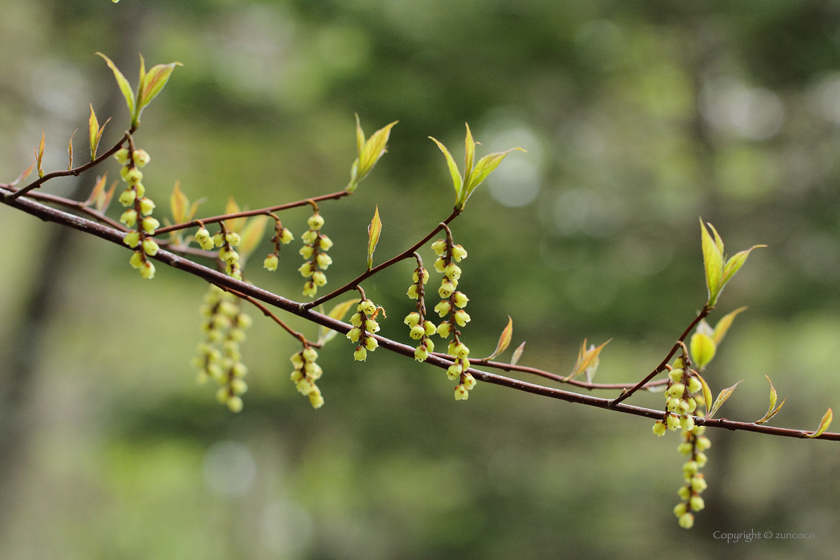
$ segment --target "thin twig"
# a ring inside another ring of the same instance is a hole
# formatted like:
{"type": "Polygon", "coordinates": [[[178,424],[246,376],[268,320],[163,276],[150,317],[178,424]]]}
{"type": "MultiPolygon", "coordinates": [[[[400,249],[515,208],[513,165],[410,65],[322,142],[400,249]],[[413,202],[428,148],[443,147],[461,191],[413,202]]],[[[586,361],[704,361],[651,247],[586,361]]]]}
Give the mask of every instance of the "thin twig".
{"type": "Polygon", "coordinates": [[[382,270],[389,267],[398,262],[413,257],[415,252],[427,242],[442,229],[447,228],[447,225],[461,213],[461,210],[454,209],[451,215],[441,223],[421,240],[405,251],[383,263],[366,271],[353,280],[341,287],[323,296],[301,306],[301,310],[309,310],[338,296],[357,287],[361,282],[382,270]]]}

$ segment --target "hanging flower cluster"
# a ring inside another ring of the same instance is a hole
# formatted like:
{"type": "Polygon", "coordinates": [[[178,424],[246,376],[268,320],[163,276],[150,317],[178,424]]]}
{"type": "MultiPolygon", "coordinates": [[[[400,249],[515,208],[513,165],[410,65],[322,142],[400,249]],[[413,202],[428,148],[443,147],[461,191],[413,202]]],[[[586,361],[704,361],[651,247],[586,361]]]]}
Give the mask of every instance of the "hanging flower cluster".
{"type": "MultiPolygon", "coordinates": [[[[678,494],[682,501],[674,508],[674,513],[678,518],[680,526],[687,529],[692,527],[694,522],[693,512],[698,512],[705,507],[701,494],[707,487],[704,476],[698,472],[708,462],[704,451],[711,446],[711,441],[702,434],[706,431],[704,426],[696,426],[692,415],[699,406],[705,406],[705,401],[702,394],[703,386],[697,375],[691,369],[679,367],[669,370],[669,385],[666,394],[666,421],[658,420],[653,427],[654,434],[661,436],[668,430],[674,431],[678,429],[682,431],[683,441],[678,447],[678,451],[688,458],[683,466],[685,485],[679,489],[678,494]]],[[[678,358],[677,365],[683,365],[685,358],[678,358]]]]}
{"type": "Polygon", "coordinates": [[[151,237],[160,225],[159,221],[151,216],[156,204],[149,198],[145,197],[145,188],[142,183],[143,174],[139,168],[145,166],[150,160],[150,156],[143,150],[134,148],[132,140],[129,140],[129,147],[118,150],[114,156],[123,166],[120,172],[121,177],[128,185],[119,198],[119,202],[127,209],[120,215],[120,222],[130,228],[137,227],[125,236],[123,242],[130,247],[137,249],[130,259],[131,266],[139,271],[142,276],[147,279],[154,278],[155,268],[153,264],[147,257],[152,257],[156,255],[159,249],[157,242],[151,237]]]}
{"type": "Polygon", "coordinates": [[[238,280],[242,280],[242,270],[239,263],[240,259],[240,255],[234,248],[239,245],[241,241],[239,234],[228,230],[222,221],[220,231],[214,235],[212,240],[215,247],[219,247],[219,258],[226,263],[226,273],[230,276],[238,280]]]}
{"type": "Polygon", "coordinates": [[[433,322],[426,319],[426,311],[424,297],[424,286],[429,278],[429,273],[422,265],[418,255],[414,254],[418,260],[418,266],[413,273],[413,283],[409,288],[407,294],[409,298],[417,300],[416,311],[409,313],[403,321],[409,326],[411,338],[420,341],[415,351],[415,360],[420,361],[425,361],[434,349],[434,344],[430,337],[436,333],[436,327],[433,322]]]}
{"type": "Polygon", "coordinates": [[[264,268],[270,271],[276,271],[279,263],[279,253],[282,245],[289,244],[294,238],[290,230],[283,227],[281,222],[277,217],[272,214],[275,219],[275,232],[271,239],[275,249],[265,259],[263,264],[264,268]]]}
{"type": "Polygon", "coordinates": [[[294,354],[291,359],[294,369],[291,375],[291,379],[300,393],[308,397],[313,408],[319,408],[324,405],[324,400],[319,389],[314,382],[322,376],[322,369],[315,363],[318,355],[315,349],[310,346],[306,345],[303,350],[294,354]]]}
{"type": "Polygon", "coordinates": [[[318,287],[323,286],[328,282],[323,271],[327,269],[333,260],[326,253],[333,245],[332,241],[325,235],[321,234],[320,230],[324,223],[323,219],[316,208],[315,212],[307,221],[309,228],[301,237],[305,245],[300,249],[300,253],[307,261],[298,269],[303,277],[309,278],[304,286],[303,295],[315,297],[318,287]]]}
{"type": "Polygon", "coordinates": [[[378,342],[372,335],[380,330],[380,328],[376,320],[378,313],[382,308],[378,307],[369,299],[363,299],[357,306],[357,312],[351,316],[350,322],[353,327],[346,335],[353,343],[358,343],[354,355],[354,359],[358,361],[365,361],[367,356],[368,351],[374,351],[378,346],[378,342]]]}
{"type": "Polygon", "coordinates": [[[217,392],[217,401],[227,405],[233,413],[241,411],[243,404],[240,395],[247,391],[247,385],[243,379],[247,372],[247,368],[241,361],[240,343],[246,339],[245,330],[251,326],[252,320],[250,316],[241,311],[238,298],[212,284],[209,291],[205,296],[201,311],[204,320],[205,341],[198,345],[198,354],[192,363],[199,369],[198,380],[202,384],[210,378],[216,379],[221,386],[217,392]]]}
{"type": "Polygon", "coordinates": [[[454,358],[455,363],[449,367],[447,373],[450,379],[459,381],[455,391],[455,400],[466,400],[476,383],[472,375],[467,371],[470,366],[468,358],[470,350],[461,340],[461,333],[458,327],[463,327],[470,321],[470,317],[464,309],[469,300],[465,294],[456,290],[461,276],[461,269],[456,263],[467,257],[467,251],[460,245],[455,245],[447,229],[447,237],[433,242],[432,248],[438,256],[435,265],[436,272],[444,274],[438,291],[441,301],[434,307],[440,318],[447,317],[437,328],[437,333],[444,339],[453,333],[453,339],[448,348],[448,354],[454,358]]]}

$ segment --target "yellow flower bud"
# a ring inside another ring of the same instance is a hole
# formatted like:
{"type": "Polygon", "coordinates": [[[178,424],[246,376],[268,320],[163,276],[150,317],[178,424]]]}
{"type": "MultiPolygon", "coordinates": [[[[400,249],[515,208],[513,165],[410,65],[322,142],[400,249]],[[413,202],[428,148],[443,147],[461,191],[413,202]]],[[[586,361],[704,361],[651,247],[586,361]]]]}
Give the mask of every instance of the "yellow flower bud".
{"type": "Polygon", "coordinates": [[[309,394],[309,398],[311,406],[315,409],[320,408],[324,403],[324,399],[319,391],[314,391],[309,394]]]}
{"type": "Polygon", "coordinates": [[[357,347],[354,353],[354,359],[357,361],[366,361],[367,353],[366,349],[362,346],[358,346],[360,347],[357,347]]]}
{"type": "Polygon", "coordinates": [[[694,521],[694,516],[690,513],[686,513],[679,517],[679,521],[678,522],[681,528],[689,529],[693,527],[694,521]]]}
{"type": "Polygon", "coordinates": [[[447,338],[451,331],[451,325],[448,321],[444,321],[438,326],[436,330],[438,335],[443,338],[447,338]]]}
{"type": "Polygon", "coordinates": [[[455,387],[455,400],[467,400],[469,396],[469,393],[465,386],[460,384],[455,387]]]}
{"type": "Polygon", "coordinates": [[[319,269],[326,270],[333,262],[330,256],[324,253],[319,253],[316,259],[319,269]]]}
{"type": "Polygon", "coordinates": [[[429,353],[426,347],[422,344],[415,349],[414,357],[416,361],[421,361],[421,362],[425,361],[428,357],[429,353]]]}
{"type": "Polygon", "coordinates": [[[417,340],[421,339],[425,335],[425,331],[424,327],[418,324],[411,328],[410,335],[411,338],[417,340]]]}
{"type": "Polygon", "coordinates": [[[225,234],[225,241],[229,244],[234,247],[239,245],[241,241],[239,234],[235,232],[229,232],[225,234]]]}
{"type": "Polygon", "coordinates": [[[302,241],[306,244],[313,244],[318,237],[318,232],[311,230],[307,230],[309,231],[304,232],[301,237],[302,241]]]}
{"type": "Polygon", "coordinates": [[[150,256],[155,256],[159,250],[159,246],[156,241],[150,238],[146,238],[143,242],[143,248],[146,254],[150,256]]]}
{"type": "Polygon", "coordinates": [[[458,309],[454,314],[454,318],[457,324],[462,327],[466,325],[471,319],[467,312],[462,309],[458,309]]]}
{"type": "Polygon", "coordinates": [[[134,203],[136,196],[136,192],[131,188],[127,188],[120,194],[119,200],[120,204],[125,207],[132,206],[134,203]]]}
{"type": "Polygon", "coordinates": [[[150,199],[144,197],[140,199],[140,205],[142,214],[147,216],[151,214],[156,206],[154,202],[150,199]]]}
{"type": "Polygon", "coordinates": [[[137,218],[137,212],[133,209],[129,209],[122,213],[120,217],[119,221],[128,227],[132,227],[135,225],[137,218]]]}
{"type": "Polygon", "coordinates": [[[123,240],[123,243],[132,248],[136,248],[139,243],[139,231],[133,231],[126,234],[123,240]]]}
{"type": "Polygon", "coordinates": [[[121,148],[114,154],[114,158],[121,164],[125,164],[128,160],[128,148],[121,148]]]}
{"type": "Polygon", "coordinates": [[[419,313],[415,312],[411,312],[405,317],[404,323],[410,327],[413,327],[418,325],[420,321],[420,317],[419,313]]]}
{"type": "Polygon", "coordinates": [[[307,221],[308,226],[312,230],[318,230],[322,227],[324,223],[324,219],[318,214],[313,214],[307,221]]]}
{"type": "Polygon", "coordinates": [[[460,245],[455,245],[452,249],[452,257],[454,261],[459,262],[463,259],[467,257],[467,253],[465,249],[460,245]]]}
{"type": "Polygon", "coordinates": [[[269,254],[264,261],[264,268],[270,271],[276,271],[279,263],[279,259],[277,255],[273,254],[269,254]]]}
{"type": "Polygon", "coordinates": [[[327,283],[327,279],[324,273],[320,271],[315,271],[312,276],[312,280],[316,286],[323,286],[327,283]]]}
{"type": "Polygon", "coordinates": [[[467,390],[471,390],[475,387],[476,383],[475,378],[468,372],[463,374],[463,384],[467,390]]]}
{"type": "Polygon", "coordinates": [[[653,433],[658,436],[663,436],[666,432],[666,425],[661,421],[657,421],[653,426],[653,433]]]}
{"type": "Polygon", "coordinates": [[[320,235],[319,248],[323,251],[327,251],[333,246],[333,242],[325,235],[320,235]]]}
{"type": "Polygon", "coordinates": [[[144,167],[150,161],[150,157],[148,153],[144,150],[140,149],[135,149],[132,154],[132,158],[136,166],[140,167],[144,167]]]}
{"type": "Polygon", "coordinates": [[[367,337],[364,342],[365,348],[369,351],[374,351],[378,346],[378,341],[373,337],[367,337]]]}
{"type": "Polygon", "coordinates": [[[236,413],[240,412],[243,408],[243,402],[240,396],[231,396],[225,401],[230,411],[236,413]]]}
{"type": "Polygon", "coordinates": [[[150,235],[154,234],[155,230],[160,226],[160,222],[156,219],[152,217],[146,217],[142,219],[141,224],[142,228],[146,233],[150,235]]]}
{"type": "Polygon", "coordinates": [[[432,322],[427,320],[424,324],[424,332],[426,336],[431,336],[437,332],[437,327],[432,322]]]}
{"type": "Polygon", "coordinates": [[[431,247],[438,256],[442,256],[446,251],[447,245],[445,239],[439,239],[432,243],[431,247]]]}
{"type": "Polygon", "coordinates": [[[280,233],[279,237],[279,241],[283,244],[288,244],[295,239],[294,238],[293,235],[289,229],[283,228],[280,233]]]}
{"type": "Polygon", "coordinates": [[[299,250],[299,254],[305,259],[310,259],[314,251],[314,248],[310,245],[305,245],[299,250]]]}
{"type": "Polygon", "coordinates": [[[454,301],[456,306],[460,308],[465,308],[469,300],[469,299],[465,294],[457,290],[454,295],[455,297],[454,301]]]}
{"type": "Polygon", "coordinates": [[[155,268],[153,264],[149,261],[145,261],[139,269],[142,277],[146,279],[153,279],[155,272],[155,268]]]}
{"type": "Polygon", "coordinates": [[[143,254],[139,251],[136,251],[132,256],[130,260],[130,264],[133,268],[138,269],[141,267],[144,260],[143,254]]]}

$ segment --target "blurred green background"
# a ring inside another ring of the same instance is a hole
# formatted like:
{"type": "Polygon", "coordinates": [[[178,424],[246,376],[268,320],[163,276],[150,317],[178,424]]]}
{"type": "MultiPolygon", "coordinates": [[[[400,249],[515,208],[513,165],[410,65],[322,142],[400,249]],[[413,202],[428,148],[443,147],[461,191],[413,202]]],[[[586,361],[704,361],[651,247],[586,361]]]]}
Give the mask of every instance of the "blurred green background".
{"type": "MultiPolygon", "coordinates": [[[[181,61],[166,90],[146,112],[136,142],[153,157],[144,181],[164,217],[175,179],[192,200],[207,196],[200,215],[220,214],[229,196],[251,209],[336,191],[346,186],[355,152],[354,112],[368,134],[396,119],[388,153],[352,198],[323,204],[324,230],[334,241],[328,287],[337,287],[363,270],[367,226],[377,204],[384,224],[377,262],[405,249],[448,215],[454,198],[443,158],[427,135],[443,140],[461,160],[465,120],[485,152],[520,146],[473,197],[452,231],[469,252],[460,286],[471,298],[465,338],[475,356],[490,354],[509,314],[514,320],[513,346],[528,341],[521,363],[565,374],[572,368],[581,341],[611,341],[602,354],[598,382],[636,381],[654,367],[705,300],[698,216],[715,224],[731,253],[764,242],[722,296],[716,317],[746,304],[706,376],[714,391],[744,380],[719,415],[737,420],[756,420],[767,410],[768,374],[787,403],[772,424],[814,430],[826,408],[840,404],[836,351],[840,344],[840,3],[835,1],[645,2],[522,0],[274,0],[122,0],[4,0],[0,10],[0,181],[10,181],[29,165],[42,130],[47,130],[46,169],[65,167],[67,138],[77,127],[76,154],[84,154],[89,102],[109,124],[102,145],[110,145],[128,126],[127,112],[99,50],[115,59],[133,84],[142,52],[148,63],[181,61]]],[[[682,479],[676,437],[654,438],[649,421],[480,385],[466,403],[455,402],[444,372],[378,351],[363,364],[352,362],[352,346],[340,337],[322,350],[324,408],[314,411],[288,380],[294,341],[257,312],[242,353],[250,369],[244,412],[234,415],[215,403],[211,388],[196,385],[190,360],[201,337],[198,309],[206,287],[197,279],[161,266],[153,283],[144,281],[128,265],[128,251],[0,207],[0,331],[0,559],[309,559],[706,558],[834,558],[840,545],[840,485],[836,444],[713,431],[705,509],[690,532],[681,530],[671,512],[682,479]],[[725,543],[714,533],[752,531],[814,534],[814,539],[725,543]]],[[[402,319],[414,304],[404,296],[413,266],[406,262],[363,284],[369,296],[388,310],[381,334],[409,342],[402,319]]],[[[253,263],[245,274],[258,285],[302,301],[297,246],[290,246],[273,275],[253,263]]],[[[282,217],[299,239],[309,212],[301,208],[282,217]]],[[[70,179],[50,182],[46,192],[69,194],[78,184],[70,179]]],[[[662,396],[644,394],[631,402],[659,408],[662,396]]],[[[291,318],[290,323],[315,337],[315,329],[291,318]]]]}

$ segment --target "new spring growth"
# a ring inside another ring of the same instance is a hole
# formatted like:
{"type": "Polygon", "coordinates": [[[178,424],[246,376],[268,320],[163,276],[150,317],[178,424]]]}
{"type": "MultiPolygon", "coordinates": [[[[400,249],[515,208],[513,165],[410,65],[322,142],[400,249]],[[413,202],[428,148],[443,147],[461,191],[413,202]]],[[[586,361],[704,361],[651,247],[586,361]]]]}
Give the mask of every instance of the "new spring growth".
{"type": "Polygon", "coordinates": [[[242,270],[239,262],[241,257],[234,248],[239,245],[241,241],[239,234],[235,232],[228,232],[225,225],[222,221],[220,231],[214,235],[212,239],[214,246],[220,247],[218,256],[226,265],[226,273],[230,276],[238,280],[242,280],[242,270]]]}
{"type": "Polygon", "coordinates": [[[298,269],[302,276],[308,279],[304,286],[303,295],[315,297],[318,287],[323,286],[328,282],[323,270],[327,269],[333,261],[326,253],[332,245],[332,241],[320,232],[324,222],[318,211],[317,206],[313,201],[314,213],[307,221],[309,228],[302,236],[304,246],[299,250],[306,262],[298,269]]]}
{"type": "Polygon", "coordinates": [[[315,383],[322,375],[322,369],[315,363],[318,355],[315,349],[306,344],[302,350],[294,354],[291,359],[294,368],[290,378],[300,393],[308,397],[313,408],[319,408],[324,404],[324,400],[319,389],[315,383]]]}
{"type": "Polygon", "coordinates": [[[441,318],[448,317],[437,326],[437,334],[446,339],[453,333],[453,340],[449,345],[448,354],[454,358],[454,364],[448,368],[447,374],[451,380],[459,380],[455,390],[455,400],[467,400],[470,391],[475,385],[475,379],[467,371],[470,366],[468,358],[469,349],[461,340],[461,333],[458,327],[464,327],[470,320],[469,314],[463,309],[470,299],[463,293],[457,290],[462,271],[456,263],[467,257],[467,253],[462,246],[454,244],[451,233],[447,227],[447,238],[435,241],[431,246],[438,257],[435,263],[435,270],[443,275],[438,292],[441,300],[434,309],[441,318]]]}
{"type": "Polygon", "coordinates": [[[269,214],[275,219],[275,232],[271,239],[274,246],[273,252],[268,255],[264,261],[263,266],[270,271],[276,271],[279,263],[279,253],[281,248],[281,244],[285,245],[291,242],[294,238],[290,230],[283,227],[281,222],[277,216],[273,214],[269,214]]]}
{"type": "Polygon", "coordinates": [[[416,361],[425,361],[434,349],[434,344],[430,338],[437,330],[433,322],[426,319],[425,297],[424,286],[429,278],[429,272],[423,267],[419,255],[414,254],[419,266],[414,270],[412,278],[413,282],[409,288],[407,294],[409,298],[417,300],[416,311],[409,313],[404,321],[410,330],[410,338],[419,341],[414,354],[416,361]]]}
{"type": "Polygon", "coordinates": [[[120,221],[127,227],[136,229],[128,233],[122,241],[131,248],[139,248],[132,256],[130,260],[131,266],[139,271],[142,276],[147,279],[153,278],[155,273],[155,267],[146,257],[152,257],[156,255],[159,249],[158,243],[151,238],[160,225],[159,221],[151,216],[156,205],[150,198],[145,197],[145,188],[142,183],[143,174],[139,168],[145,166],[151,159],[145,151],[134,147],[133,139],[129,138],[129,147],[118,150],[114,156],[123,166],[119,175],[128,185],[118,198],[120,204],[127,208],[120,217],[120,221]]]}
{"type": "Polygon", "coordinates": [[[247,391],[247,385],[243,379],[248,370],[242,360],[240,345],[246,338],[245,330],[251,326],[252,320],[250,316],[241,311],[238,298],[211,284],[209,292],[205,295],[204,302],[200,309],[204,320],[202,324],[206,339],[198,347],[198,354],[193,361],[193,365],[199,370],[197,381],[204,384],[210,378],[215,379],[220,386],[216,394],[218,401],[234,412],[242,411],[243,404],[241,395],[247,391]]]}
{"type": "Polygon", "coordinates": [[[380,328],[376,320],[378,313],[380,309],[370,299],[363,299],[357,306],[357,312],[352,315],[350,321],[353,328],[346,335],[348,339],[357,344],[354,354],[354,359],[358,361],[365,361],[367,356],[368,351],[373,351],[377,348],[378,343],[372,335],[380,330],[380,328]]]}
{"type": "Polygon", "coordinates": [[[683,440],[677,448],[678,452],[686,457],[683,472],[685,483],[677,492],[681,500],[673,510],[680,526],[687,529],[693,526],[695,513],[703,509],[705,504],[700,495],[706,487],[706,483],[699,471],[707,462],[707,457],[704,452],[711,446],[711,442],[704,436],[705,426],[696,426],[692,415],[698,407],[706,404],[702,394],[703,386],[696,373],[687,367],[691,365],[686,356],[678,359],[678,368],[669,368],[668,379],[668,387],[665,393],[666,403],[666,421],[656,421],[653,427],[653,432],[660,437],[667,431],[681,429],[683,440]]]}

